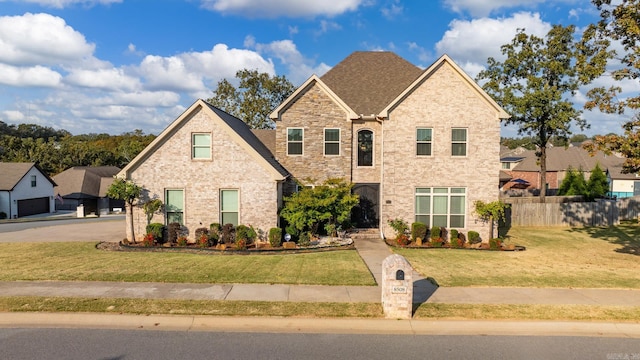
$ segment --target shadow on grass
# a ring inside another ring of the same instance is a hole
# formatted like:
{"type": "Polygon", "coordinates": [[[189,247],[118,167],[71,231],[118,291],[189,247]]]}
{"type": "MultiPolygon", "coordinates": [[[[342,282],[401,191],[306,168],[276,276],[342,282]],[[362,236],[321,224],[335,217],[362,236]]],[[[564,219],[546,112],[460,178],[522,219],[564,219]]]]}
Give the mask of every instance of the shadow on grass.
{"type": "Polygon", "coordinates": [[[619,253],[629,254],[633,255],[640,256],[640,226],[636,220],[631,221],[623,221],[620,225],[607,227],[595,227],[573,228],[568,231],[586,234],[593,238],[603,240],[620,246],[620,248],[613,250],[619,253]]]}

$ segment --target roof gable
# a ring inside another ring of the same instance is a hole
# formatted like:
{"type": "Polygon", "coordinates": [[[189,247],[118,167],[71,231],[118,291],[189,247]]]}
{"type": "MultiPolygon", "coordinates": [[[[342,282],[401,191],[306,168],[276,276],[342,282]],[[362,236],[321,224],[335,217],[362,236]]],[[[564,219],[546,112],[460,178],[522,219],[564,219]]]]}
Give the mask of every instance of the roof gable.
{"type": "Polygon", "coordinates": [[[29,172],[34,166],[54,187],[56,184],[37,164],[29,162],[30,163],[12,163],[0,162],[0,191],[12,191],[15,187],[29,172]]]}
{"type": "Polygon", "coordinates": [[[162,132],[139,154],[126,166],[118,174],[118,176],[128,178],[130,172],[134,170],[176,133],[180,126],[191,119],[193,115],[199,111],[205,111],[213,121],[218,122],[225,131],[229,138],[237,143],[255,159],[261,165],[269,172],[274,180],[282,180],[288,176],[287,172],[273,157],[271,153],[261,141],[253,134],[248,126],[241,120],[207,103],[201,99],[198,99],[162,132]]]}
{"type": "Polygon", "coordinates": [[[85,166],[72,167],[55,176],[57,185],[56,192],[66,198],[83,198],[104,197],[107,191],[102,188],[105,179],[112,181],[114,176],[120,171],[120,168],[113,166],[101,166],[97,167],[85,166]]]}
{"type": "Polygon", "coordinates": [[[498,117],[502,119],[511,117],[508,113],[507,113],[472,79],[447,55],[443,55],[439,59],[426,69],[409,85],[394,99],[387,103],[388,105],[379,113],[380,117],[387,118],[391,110],[392,110],[417,88],[443,65],[448,64],[472,89],[476,91],[481,98],[498,113],[498,117]]]}
{"type": "Polygon", "coordinates": [[[275,121],[281,120],[280,119],[281,114],[285,112],[295,101],[306,93],[310,89],[314,86],[317,86],[325,93],[340,107],[345,110],[347,120],[359,118],[358,117],[357,113],[351,108],[330,88],[319,78],[314,74],[293,92],[286,100],[273,110],[269,117],[275,121]]]}

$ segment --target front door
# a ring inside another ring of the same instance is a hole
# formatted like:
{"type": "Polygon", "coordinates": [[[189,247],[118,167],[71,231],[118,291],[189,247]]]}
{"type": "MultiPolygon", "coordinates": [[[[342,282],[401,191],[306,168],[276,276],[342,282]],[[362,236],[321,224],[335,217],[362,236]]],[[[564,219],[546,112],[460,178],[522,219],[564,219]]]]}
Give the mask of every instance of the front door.
{"type": "Polygon", "coordinates": [[[379,214],[379,183],[359,183],[354,185],[352,192],[360,196],[359,204],[352,209],[351,219],[354,227],[359,228],[378,228],[379,224],[378,214],[379,214]]]}

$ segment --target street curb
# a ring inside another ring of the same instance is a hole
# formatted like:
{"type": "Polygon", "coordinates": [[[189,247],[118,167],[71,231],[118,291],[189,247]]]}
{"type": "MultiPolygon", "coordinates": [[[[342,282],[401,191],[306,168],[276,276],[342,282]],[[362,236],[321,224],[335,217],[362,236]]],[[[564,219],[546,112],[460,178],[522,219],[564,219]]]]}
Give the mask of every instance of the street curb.
{"type": "Polygon", "coordinates": [[[96,314],[90,313],[2,313],[0,320],[0,328],[79,328],[178,331],[243,332],[361,334],[432,335],[538,336],[574,336],[595,337],[640,338],[640,323],[614,322],[575,322],[541,321],[415,320],[322,318],[258,317],[236,317],[164,315],[96,314]]]}

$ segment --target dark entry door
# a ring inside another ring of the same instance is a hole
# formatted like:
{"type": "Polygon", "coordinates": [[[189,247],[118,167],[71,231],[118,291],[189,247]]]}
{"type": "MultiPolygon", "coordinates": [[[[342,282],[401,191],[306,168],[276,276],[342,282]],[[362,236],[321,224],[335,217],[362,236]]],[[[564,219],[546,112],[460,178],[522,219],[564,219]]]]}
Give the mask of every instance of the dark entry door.
{"type": "Polygon", "coordinates": [[[379,214],[379,183],[359,183],[354,185],[352,192],[358,195],[360,199],[359,204],[352,209],[352,215],[351,217],[353,225],[358,228],[377,228],[379,225],[378,213],[379,214]]]}

